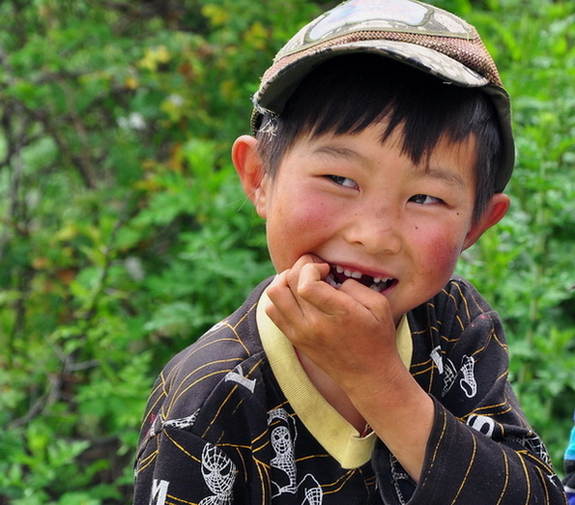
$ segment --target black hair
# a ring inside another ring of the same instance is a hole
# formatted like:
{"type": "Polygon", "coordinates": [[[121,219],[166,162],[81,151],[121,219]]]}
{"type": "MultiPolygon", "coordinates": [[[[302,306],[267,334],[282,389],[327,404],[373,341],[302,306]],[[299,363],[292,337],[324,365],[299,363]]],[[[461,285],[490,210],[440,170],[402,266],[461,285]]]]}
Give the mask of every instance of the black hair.
{"type": "Polygon", "coordinates": [[[355,54],[334,57],[318,66],[307,75],[287,102],[283,112],[277,116],[264,116],[261,127],[257,134],[259,151],[267,171],[273,177],[282,158],[298,139],[305,135],[315,138],[324,134],[357,134],[372,124],[385,121],[387,125],[381,139],[383,143],[398,125],[403,128],[403,151],[417,165],[424,156],[430,156],[439,141],[445,134],[450,142],[464,142],[473,133],[476,138],[475,181],[476,193],[473,218],[478,221],[495,191],[496,174],[502,159],[501,134],[495,109],[489,97],[478,88],[467,88],[446,83],[436,77],[403,63],[377,55],[355,54]]]}

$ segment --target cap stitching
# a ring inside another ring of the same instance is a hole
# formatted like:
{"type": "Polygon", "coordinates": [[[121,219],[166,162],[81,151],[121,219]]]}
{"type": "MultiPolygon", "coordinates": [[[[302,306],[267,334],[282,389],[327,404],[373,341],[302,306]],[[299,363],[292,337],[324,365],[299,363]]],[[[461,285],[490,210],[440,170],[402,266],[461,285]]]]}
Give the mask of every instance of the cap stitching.
{"type": "Polygon", "coordinates": [[[401,32],[394,32],[374,30],[356,32],[329,40],[309,47],[300,51],[291,53],[277,60],[264,74],[262,81],[263,88],[268,80],[283,68],[289,65],[293,62],[310,54],[316,54],[328,48],[354,42],[377,40],[385,40],[408,43],[434,50],[459,62],[484,77],[497,86],[502,86],[498,71],[485,46],[477,33],[470,39],[460,39],[435,35],[429,35],[401,32]]]}

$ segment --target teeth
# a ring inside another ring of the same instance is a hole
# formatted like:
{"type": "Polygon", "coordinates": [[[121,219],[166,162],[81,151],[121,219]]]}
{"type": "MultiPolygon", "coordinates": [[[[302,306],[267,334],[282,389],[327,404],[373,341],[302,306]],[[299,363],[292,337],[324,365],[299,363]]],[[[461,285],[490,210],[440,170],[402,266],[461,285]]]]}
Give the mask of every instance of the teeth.
{"type": "Polygon", "coordinates": [[[347,277],[356,279],[360,279],[361,278],[363,274],[361,272],[357,271],[352,271],[348,269],[344,269],[344,268],[338,265],[335,265],[335,270],[336,268],[337,273],[342,274],[342,273],[347,277]]]}
{"type": "Polygon", "coordinates": [[[387,287],[389,282],[393,280],[394,279],[387,277],[389,278],[374,278],[374,283],[370,286],[370,290],[371,289],[378,292],[382,292],[387,287]]]}
{"type": "MultiPolygon", "coordinates": [[[[390,277],[385,278],[381,277],[375,277],[372,284],[369,288],[375,291],[380,292],[386,287],[387,283],[394,279],[390,277]]],[[[357,279],[361,279],[364,275],[358,271],[352,271],[343,267],[338,265],[334,265],[335,270],[338,274],[342,274],[349,278],[357,279]]],[[[342,285],[336,281],[332,275],[329,275],[326,279],[327,282],[334,287],[339,287],[342,285]]]]}
{"type": "Polygon", "coordinates": [[[329,274],[330,275],[326,276],[325,281],[331,286],[335,288],[338,288],[342,285],[336,281],[333,277],[333,275],[329,274]]]}

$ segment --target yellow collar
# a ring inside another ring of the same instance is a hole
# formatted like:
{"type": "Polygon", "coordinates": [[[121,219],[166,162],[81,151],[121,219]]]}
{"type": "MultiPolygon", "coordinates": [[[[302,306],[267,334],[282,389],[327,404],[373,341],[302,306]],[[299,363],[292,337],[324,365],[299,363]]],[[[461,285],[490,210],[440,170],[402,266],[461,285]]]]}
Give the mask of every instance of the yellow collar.
{"type": "MultiPolygon", "coordinates": [[[[257,309],[257,324],[262,343],[275,377],[290,404],[308,430],[332,457],[338,461],[343,468],[356,468],[368,462],[377,437],[373,432],[364,437],[329,404],[313,385],[302,367],[291,343],[267,315],[264,309],[270,301],[265,291],[261,296],[257,309]]],[[[403,363],[409,368],[412,355],[412,338],[405,314],[398,325],[396,338],[399,352],[403,363]]]]}

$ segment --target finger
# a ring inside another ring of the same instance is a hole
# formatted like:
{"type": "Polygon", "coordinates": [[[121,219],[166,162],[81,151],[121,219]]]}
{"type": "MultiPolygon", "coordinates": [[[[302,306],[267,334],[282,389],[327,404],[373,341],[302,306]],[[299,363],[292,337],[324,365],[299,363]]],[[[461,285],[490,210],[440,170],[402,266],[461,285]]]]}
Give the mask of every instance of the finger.
{"type": "Polygon", "coordinates": [[[324,263],[326,262],[319,257],[311,253],[308,253],[301,256],[300,260],[304,260],[307,263],[311,263],[309,262],[316,263],[324,263]]]}
{"type": "Polygon", "coordinates": [[[271,302],[277,305],[282,305],[282,300],[287,300],[294,297],[288,280],[289,273],[290,275],[290,270],[286,270],[276,275],[276,276],[266,290],[271,302]]]}
{"type": "Polygon", "coordinates": [[[348,279],[342,284],[339,289],[340,292],[347,295],[352,298],[362,306],[369,310],[378,321],[383,322],[387,320],[393,321],[390,307],[387,298],[383,295],[352,279],[348,279]]]}
{"type": "Polygon", "coordinates": [[[265,312],[271,320],[284,334],[286,333],[285,329],[290,327],[290,322],[286,318],[284,314],[274,303],[270,301],[265,308],[265,312]]]}
{"type": "Polygon", "coordinates": [[[303,307],[308,305],[325,314],[330,315],[341,313],[342,309],[347,310],[350,304],[357,304],[348,294],[341,292],[327,283],[323,279],[327,273],[325,273],[313,265],[307,265],[302,270],[296,292],[296,295],[303,307]]]}
{"type": "Polygon", "coordinates": [[[314,277],[319,274],[319,281],[329,273],[329,265],[316,256],[311,254],[305,254],[298,259],[288,273],[287,280],[290,287],[295,293],[297,292],[303,270],[309,268],[313,269],[310,273],[314,272],[314,277]]]}
{"type": "Polygon", "coordinates": [[[305,289],[306,286],[318,283],[327,284],[323,279],[328,275],[330,267],[325,263],[306,263],[300,268],[297,287],[298,289],[305,289]]]}
{"type": "Polygon", "coordinates": [[[268,287],[266,291],[270,302],[266,308],[266,312],[281,329],[279,323],[281,314],[281,321],[286,322],[302,316],[302,310],[289,284],[288,280],[289,270],[287,270],[275,276],[276,277],[268,287]]]}

